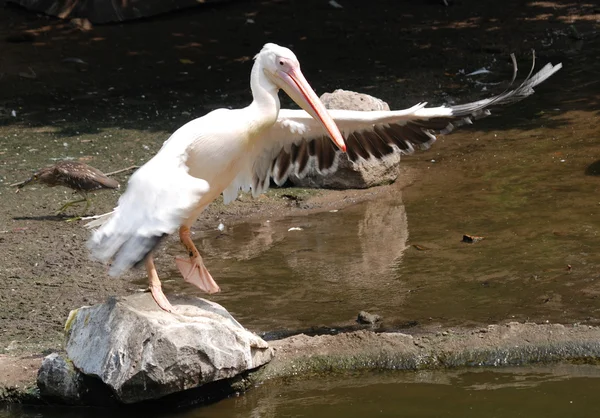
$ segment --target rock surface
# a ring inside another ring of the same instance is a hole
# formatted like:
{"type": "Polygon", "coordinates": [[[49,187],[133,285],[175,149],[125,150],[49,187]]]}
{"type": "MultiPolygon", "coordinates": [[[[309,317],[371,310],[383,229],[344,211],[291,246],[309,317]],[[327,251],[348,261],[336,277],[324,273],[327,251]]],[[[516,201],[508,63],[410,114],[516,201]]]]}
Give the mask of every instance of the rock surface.
{"type": "Polygon", "coordinates": [[[364,311],[360,311],[357,317],[357,322],[363,324],[368,324],[373,325],[381,321],[382,319],[380,315],[374,314],[364,311]]]}
{"type": "Polygon", "coordinates": [[[40,391],[48,400],[55,400],[69,404],[80,404],[82,397],[81,377],[78,371],[74,367],[72,363],[66,360],[57,353],[52,353],[44,358],[42,365],[39,371],[37,380],[40,391]]]}
{"type": "MultiPolygon", "coordinates": [[[[400,161],[400,154],[392,154],[379,161],[375,160],[363,161],[359,163],[354,163],[349,160],[346,154],[340,154],[337,171],[327,176],[307,174],[303,179],[291,174],[290,181],[295,185],[301,187],[342,189],[359,188],[367,188],[383,184],[388,184],[394,182],[398,176],[398,168],[400,161]]],[[[320,97],[327,109],[337,109],[367,111],[390,110],[387,103],[375,97],[365,94],[339,89],[331,93],[325,93],[320,97]]]]}
{"type": "Polygon", "coordinates": [[[320,98],[324,105],[329,109],[339,109],[365,111],[378,111],[383,110],[388,111],[390,110],[389,106],[385,101],[369,95],[341,89],[337,89],[332,93],[324,93],[320,98]]]}
{"type": "Polygon", "coordinates": [[[178,313],[170,314],[159,309],[148,293],[122,298],[110,298],[106,303],[90,307],[84,307],[72,312],[65,326],[67,333],[66,360],[52,354],[45,359],[39,373],[38,383],[43,395],[69,403],[78,403],[85,391],[81,384],[81,376],[73,372],[72,368],[89,378],[96,378],[109,388],[117,401],[123,403],[132,403],[158,398],[215,381],[233,377],[247,370],[256,368],[271,360],[273,352],[261,338],[246,330],[220,305],[199,298],[171,299],[178,313]]]}

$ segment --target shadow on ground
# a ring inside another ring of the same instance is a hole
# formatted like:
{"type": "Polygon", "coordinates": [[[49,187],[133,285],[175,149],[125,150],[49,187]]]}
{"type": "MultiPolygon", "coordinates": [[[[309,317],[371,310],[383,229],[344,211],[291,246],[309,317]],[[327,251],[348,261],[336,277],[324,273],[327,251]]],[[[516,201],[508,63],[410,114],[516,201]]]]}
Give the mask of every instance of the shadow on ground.
{"type": "MultiPolygon", "coordinates": [[[[397,108],[426,100],[434,104],[472,100],[501,91],[511,76],[510,53],[517,53],[522,77],[529,70],[532,48],[538,53],[538,64],[563,61],[566,68],[562,74],[538,89],[552,94],[530,99],[521,107],[520,120],[540,119],[549,124],[560,124],[561,120],[546,121],[535,101],[544,100],[546,108],[559,108],[563,110],[597,110],[600,88],[595,76],[599,69],[593,52],[598,50],[597,24],[598,10],[593,4],[568,1],[546,2],[482,2],[462,0],[447,8],[436,1],[381,1],[374,7],[366,7],[363,2],[347,0],[339,10],[324,2],[232,2],[195,8],[147,19],[118,24],[94,26],[91,31],[82,31],[68,22],[33,14],[14,6],[6,6],[0,12],[0,42],[3,52],[0,62],[0,79],[3,84],[3,98],[0,102],[0,125],[53,126],[60,137],[94,134],[113,127],[171,132],[183,123],[214,108],[244,106],[250,99],[248,83],[252,57],[265,42],[273,41],[293,48],[303,64],[304,72],[318,92],[342,88],[366,92],[381,97],[397,108]],[[464,74],[482,67],[490,68],[492,75],[467,78],[464,74]]],[[[519,120],[512,120],[506,127],[518,126],[519,120]]]]}

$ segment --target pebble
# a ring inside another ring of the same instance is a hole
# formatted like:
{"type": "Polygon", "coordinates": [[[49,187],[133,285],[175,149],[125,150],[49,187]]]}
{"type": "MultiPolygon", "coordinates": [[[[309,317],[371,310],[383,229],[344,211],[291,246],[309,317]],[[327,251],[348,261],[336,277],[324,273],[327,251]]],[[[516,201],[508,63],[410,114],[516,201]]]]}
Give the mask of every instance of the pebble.
{"type": "Polygon", "coordinates": [[[381,321],[381,316],[376,314],[372,314],[368,312],[364,311],[360,311],[357,318],[357,322],[363,324],[371,324],[371,325],[381,321]]]}

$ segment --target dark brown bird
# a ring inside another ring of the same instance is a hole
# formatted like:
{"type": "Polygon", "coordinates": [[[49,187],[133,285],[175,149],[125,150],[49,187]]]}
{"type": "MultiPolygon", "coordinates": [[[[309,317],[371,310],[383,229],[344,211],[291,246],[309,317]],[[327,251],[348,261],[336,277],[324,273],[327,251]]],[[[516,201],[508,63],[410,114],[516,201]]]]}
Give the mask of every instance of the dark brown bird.
{"type": "Polygon", "coordinates": [[[70,188],[81,194],[82,199],[71,201],[62,206],[58,212],[60,214],[71,205],[80,203],[85,201],[86,205],[83,214],[87,211],[91,203],[86,192],[102,189],[115,189],[120,187],[119,183],[115,180],[108,177],[99,170],[86,164],[73,161],[61,161],[51,166],[45,167],[33,174],[31,178],[17,185],[17,192],[27,184],[38,182],[46,185],[50,187],[58,186],[62,186],[70,188]]]}

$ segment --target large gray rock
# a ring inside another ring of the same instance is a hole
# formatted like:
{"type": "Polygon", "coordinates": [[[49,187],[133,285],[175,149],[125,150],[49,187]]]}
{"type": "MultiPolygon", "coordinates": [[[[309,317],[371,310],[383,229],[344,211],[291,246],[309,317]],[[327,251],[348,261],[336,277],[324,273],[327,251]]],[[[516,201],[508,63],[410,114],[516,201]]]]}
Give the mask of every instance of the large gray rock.
{"type": "Polygon", "coordinates": [[[339,109],[363,111],[379,111],[383,110],[388,111],[390,110],[389,106],[385,101],[369,95],[341,89],[337,89],[332,93],[324,93],[320,98],[324,105],[329,109],[339,109]]]}
{"type": "MultiPolygon", "coordinates": [[[[346,154],[341,154],[337,171],[327,176],[309,173],[303,179],[291,174],[290,179],[293,184],[300,187],[341,189],[360,188],[367,188],[379,185],[392,183],[397,179],[400,160],[400,154],[392,154],[380,160],[371,160],[354,163],[349,160],[346,154]]],[[[367,111],[390,110],[389,105],[384,101],[370,95],[339,89],[331,93],[324,93],[320,98],[328,109],[337,109],[367,111]]]]}
{"type": "Polygon", "coordinates": [[[72,312],[65,327],[67,331],[66,360],[53,358],[45,360],[38,375],[45,377],[40,387],[54,398],[63,398],[65,402],[72,403],[82,393],[81,380],[71,372],[71,366],[85,376],[98,379],[110,388],[118,402],[131,403],[157,398],[219,380],[233,377],[245,371],[262,365],[271,360],[273,353],[265,341],[245,329],[220,305],[206,300],[191,297],[183,299],[171,298],[177,312],[173,314],[160,310],[148,293],[121,298],[111,298],[106,303],[90,307],[84,307],[72,312]]]}

